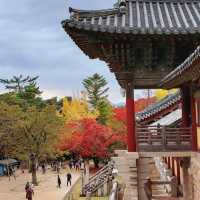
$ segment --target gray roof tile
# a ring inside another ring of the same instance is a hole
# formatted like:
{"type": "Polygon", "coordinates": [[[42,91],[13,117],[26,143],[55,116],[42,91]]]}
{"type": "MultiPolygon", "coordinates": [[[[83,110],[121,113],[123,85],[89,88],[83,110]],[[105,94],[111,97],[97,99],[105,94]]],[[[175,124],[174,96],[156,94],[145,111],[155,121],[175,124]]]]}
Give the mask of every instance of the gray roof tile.
{"type": "Polygon", "coordinates": [[[78,10],[70,8],[71,18],[72,19],[63,21],[63,26],[67,26],[74,27],[81,29],[94,31],[107,32],[113,33],[114,32],[118,33],[147,34],[181,34],[196,33],[200,33],[200,1],[198,0],[143,0],[126,0],[126,8],[122,10],[118,7],[113,9],[88,11],[84,10],[78,10]]]}
{"type": "Polygon", "coordinates": [[[194,52],[181,64],[174,70],[172,71],[166,76],[161,80],[161,86],[163,86],[167,85],[172,81],[174,80],[182,74],[191,68],[192,68],[194,62],[197,62],[195,61],[200,60],[200,46],[198,46],[194,52]]]}
{"type": "Polygon", "coordinates": [[[179,101],[180,103],[181,98],[181,96],[180,92],[178,92],[174,94],[171,94],[166,97],[160,101],[148,107],[143,111],[136,114],[136,120],[140,122],[141,121],[143,121],[159,112],[168,108],[174,105],[175,104],[179,105],[178,104],[179,101]]]}

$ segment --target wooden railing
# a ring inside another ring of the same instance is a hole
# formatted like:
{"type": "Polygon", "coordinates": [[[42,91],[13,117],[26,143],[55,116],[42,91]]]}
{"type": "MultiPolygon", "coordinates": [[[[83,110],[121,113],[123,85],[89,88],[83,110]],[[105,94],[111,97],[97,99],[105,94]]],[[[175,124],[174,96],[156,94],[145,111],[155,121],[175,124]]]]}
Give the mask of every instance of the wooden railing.
{"type": "Polygon", "coordinates": [[[191,128],[189,127],[183,127],[185,128],[179,127],[170,127],[164,126],[160,127],[154,126],[139,126],[136,128],[137,138],[137,145],[138,151],[150,151],[154,152],[161,151],[178,151],[191,150],[192,148],[192,143],[191,128]]]}
{"type": "Polygon", "coordinates": [[[88,196],[90,196],[100,188],[106,183],[109,183],[107,182],[112,181],[112,172],[114,168],[114,163],[115,162],[111,161],[109,163],[100,170],[93,176],[89,179],[89,183],[88,183],[82,188],[83,194],[83,195],[88,196]]]}

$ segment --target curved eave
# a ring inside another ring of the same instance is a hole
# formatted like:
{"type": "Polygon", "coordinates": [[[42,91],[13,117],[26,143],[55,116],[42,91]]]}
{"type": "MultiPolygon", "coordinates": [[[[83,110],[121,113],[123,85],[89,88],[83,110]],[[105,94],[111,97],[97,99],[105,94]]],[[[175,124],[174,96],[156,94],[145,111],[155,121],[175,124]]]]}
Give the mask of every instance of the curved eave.
{"type": "Polygon", "coordinates": [[[87,35],[87,34],[80,33],[81,26],[78,26],[78,24],[75,28],[74,23],[74,21],[72,24],[72,20],[64,20],[66,21],[62,21],[61,23],[63,27],[66,32],[71,38],[75,43],[83,52],[86,55],[91,59],[95,59],[99,57],[96,52],[97,50],[95,51],[90,48],[92,48],[91,45],[88,40],[87,35]]]}
{"type": "Polygon", "coordinates": [[[161,81],[161,85],[163,88],[170,89],[176,87],[178,87],[183,84],[189,82],[194,81],[200,77],[200,46],[198,46],[196,50],[179,66],[165,77],[161,81]]]}
{"type": "Polygon", "coordinates": [[[72,28],[79,29],[87,31],[96,32],[109,33],[114,34],[112,33],[121,34],[141,35],[182,35],[199,34],[200,32],[200,27],[196,29],[178,29],[172,28],[170,29],[166,28],[160,29],[162,28],[147,28],[143,27],[139,28],[140,27],[119,26],[101,25],[88,23],[72,19],[68,20],[66,20],[62,21],[62,25],[71,27],[72,28]]]}

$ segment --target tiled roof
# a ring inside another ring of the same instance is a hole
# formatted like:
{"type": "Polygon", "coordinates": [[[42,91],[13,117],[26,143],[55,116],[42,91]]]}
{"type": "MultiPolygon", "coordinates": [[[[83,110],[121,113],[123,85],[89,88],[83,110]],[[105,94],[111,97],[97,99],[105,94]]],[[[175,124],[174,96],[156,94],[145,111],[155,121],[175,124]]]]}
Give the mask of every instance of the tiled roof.
{"type": "Polygon", "coordinates": [[[162,118],[155,122],[151,124],[151,126],[155,126],[159,124],[159,125],[163,126],[167,126],[171,125],[180,120],[181,120],[182,116],[182,111],[181,109],[177,109],[175,110],[162,118]]]}
{"type": "Polygon", "coordinates": [[[118,7],[112,9],[104,10],[98,10],[92,11],[88,10],[77,10],[70,7],[71,18],[62,22],[63,27],[72,27],[89,31],[94,31],[114,33],[141,34],[179,34],[196,33],[200,33],[200,0],[121,0],[118,7]]]}
{"type": "Polygon", "coordinates": [[[181,96],[180,92],[175,93],[177,94],[171,94],[169,95],[159,102],[152,105],[148,107],[143,111],[136,114],[136,119],[138,122],[143,121],[146,119],[147,119],[166,109],[171,107],[172,106],[176,104],[181,101],[181,96]]]}
{"type": "MultiPolygon", "coordinates": [[[[193,67],[194,67],[198,60],[199,60],[200,63],[200,46],[198,46],[196,50],[179,66],[174,70],[167,75],[164,79],[161,80],[161,86],[164,86],[170,84],[170,82],[171,82],[175,81],[177,84],[185,81],[181,75],[182,75],[193,67]]],[[[187,80],[193,77],[194,79],[195,75],[190,77],[188,74],[187,79],[187,80]]],[[[196,74],[197,76],[197,73],[196,74]]]]}

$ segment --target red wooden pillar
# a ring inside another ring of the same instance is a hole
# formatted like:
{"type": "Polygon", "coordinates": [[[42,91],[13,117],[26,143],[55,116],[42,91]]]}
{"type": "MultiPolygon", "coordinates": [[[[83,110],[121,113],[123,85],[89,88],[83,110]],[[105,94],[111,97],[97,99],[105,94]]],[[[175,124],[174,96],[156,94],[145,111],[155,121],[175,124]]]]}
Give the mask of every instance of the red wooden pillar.
{"type": "Polygon", "coordinates": [[[190,110],[191,106],[190,106],[191,104],[190,99],[191,101],[190,96],[191,96],[190,93],[190,88],[188,86],[184,86],[181,88],[182,104],[182,127],[188,127],[192,124],[190,124],[191,119],[190,121],[191,112],[190,110]]]}
{"type": "Polygon", "coordinates": [[[127,133],[128,147],[128,151],[131,152],[136,152],[136,131],[135,124],[136,126],[135,119],[135,115],[134,98],[134,90],[133,85],[130,81],[128,84],[127,82],[126,95],[126,103],[127,121],[127,133]]]}
{"type": "Polygon", "coordinates": [[[193,151],[197,151],[198,150],[197,137],[197,129],[196,116],[196,112],[195,99],[192,94],[191,96],[191,105],[192,121],[192,149],[193,151]]]}

